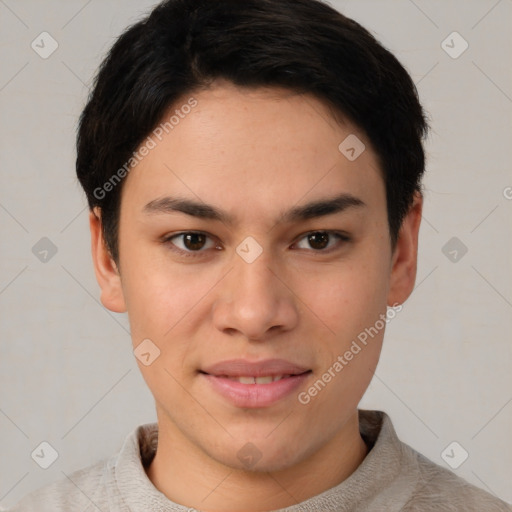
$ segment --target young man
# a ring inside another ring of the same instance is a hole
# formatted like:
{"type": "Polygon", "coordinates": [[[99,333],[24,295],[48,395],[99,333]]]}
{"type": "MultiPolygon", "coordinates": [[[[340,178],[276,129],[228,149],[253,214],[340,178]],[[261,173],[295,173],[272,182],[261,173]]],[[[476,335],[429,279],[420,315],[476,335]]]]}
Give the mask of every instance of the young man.
{"type": "Polygon", "coordinates": [[[318,0],[170,0],[156,7],[149,17],[123,33],[102,65],[79,126],[77,173],[89,201],[93,259],[103,305],[114,312],[128,312],[134,353],[156,403],[158,423],[139,426],[127,438],[119,454],[27,496],[13,511],[274,511],[506,511],[512,508],[424,457],[399,440],[386,413],[357,409],[378,362],[386,323],[412,292],[416,276],[417,244],[422,208],[421,178],[424,171],[423,139],[428,127],[412,81],[400,63],[363,28],[318,0]]]}

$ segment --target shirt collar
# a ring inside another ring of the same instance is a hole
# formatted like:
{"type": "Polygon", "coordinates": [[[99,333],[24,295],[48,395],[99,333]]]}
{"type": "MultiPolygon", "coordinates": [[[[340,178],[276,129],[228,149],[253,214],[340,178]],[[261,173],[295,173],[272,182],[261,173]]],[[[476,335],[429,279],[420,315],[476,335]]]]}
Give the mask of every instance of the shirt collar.
{"type": "MultiPolygon", "coordinates": [[[[362,503],[370,502],[378,498],[379,492],[387,487],[399,475],[403,456],[400,442],[388,415],[382,411],[358,410],[361,436],[369,448],[369,452],[361,464],[349,477],[339,484],[298,504],[279,510],[279,512],[306,512],[316,510],[336,510],[342,512],[348,512],[358,510],[362,503]]],[[[118,456],[115,468],[115,477],[119,492],[132,512],[145,512],[149,510],[156,512],[192,512],[196,510],[172,502],[152,484],[145,471],[155,454],[158,440],[158,423],[149,423],[138,426],[126,439],[118,456]]]]}

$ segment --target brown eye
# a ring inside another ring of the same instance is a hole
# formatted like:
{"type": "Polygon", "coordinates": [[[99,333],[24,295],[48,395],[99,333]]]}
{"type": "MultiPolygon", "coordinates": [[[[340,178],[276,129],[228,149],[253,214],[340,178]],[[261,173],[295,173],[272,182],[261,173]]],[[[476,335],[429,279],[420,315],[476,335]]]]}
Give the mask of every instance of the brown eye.
{"type": "Polygon", "coordinates": [[[317,252],[323,252],[328,253],[331,249],[335,249],[343,244],[343,242],[347,242],[351,240],[348,236],[341,233],[337,233],[328,231],[316,231],[305,234],[297,243],[297,246],[301,249],[312,249],[317,252]]]}
{"type": "Polygon", "coordinates": [[[184,246],[188,249],[194,251],[201,249],[204,245],[207,237],[201,233],[189,233],[189,234],[180,235],[184,237],[183,238],[184,246]]]}
{"type": "Polygon", "coordinates": [[[183,232],[169,236],[163,239],[163,243],[170,247],[170,249],[179,254],[185,256],[198,256],[203,254],[208,249],[214,248],[215,244],[211,237],[202,232],[183,232]]]}
{"type": "Polygon", "coordinates": [[[317,249],[325,249],[329,242],[329,234],[322,232],[316,232],[308,235],[308,242],[312,248],[317,249]]]}

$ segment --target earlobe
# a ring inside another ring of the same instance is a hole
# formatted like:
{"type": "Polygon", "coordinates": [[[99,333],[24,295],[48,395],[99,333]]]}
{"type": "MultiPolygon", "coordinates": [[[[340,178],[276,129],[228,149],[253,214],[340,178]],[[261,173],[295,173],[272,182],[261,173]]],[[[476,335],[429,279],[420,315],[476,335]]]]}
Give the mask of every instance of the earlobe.
{"type": "Polygon", "coordinates": [[[103,305],[111,311],[121,313],[126,312],[126,308],[119,271],[106,246],[102,231],[101,216],[100,209],[96,208],[89,213],[89,220],[91,236],[91,244],[92,256],[96,278],[101,289],[101,294],[100,299],[103,305]]]}
{"type": "Polygon", "coordinates": [[[386,305],[391,306],[404,303],[413,291],[416,279],[419,230],[422,216],[423,198],[422,194],[418,190],[415,194],[413,203],[403,221],[392,260],[392,266],[390,280],[390,286],[386,305]]]}

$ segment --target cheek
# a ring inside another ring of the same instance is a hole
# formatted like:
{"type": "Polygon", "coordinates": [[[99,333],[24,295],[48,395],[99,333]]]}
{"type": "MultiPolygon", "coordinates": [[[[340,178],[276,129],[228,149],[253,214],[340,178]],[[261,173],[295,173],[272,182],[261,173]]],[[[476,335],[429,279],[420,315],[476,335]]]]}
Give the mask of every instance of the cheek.
{"type": "Polygon", "coordinates": [[[303,282],[301,295],[308,306],[330,329],[338,334],[354,334],[354,330],[364,329],[369,323],[373,324],[380,314],[386,311],[386,302],[389,277],[385,264],[381,261],[361,258],[359,262],[340,266],[320,277],[308,278],[303,282]]]}
{"type": "Polygon", "coordinates": [[[156,392],[164,386],[166,390],[173,388],[176,397],[180,392],[179,386],[174,389],[176,383],[170,376],[174,376],[178,379],[195,368],[194,363],[197,359],[197,354],[201,347],[201,338],[198,334],[198,329],[202,324],[198,321],[198,317],[204,320],[208,315],[208,302],[204,300],[205,295],[220,278],[212,272],[202,274],[178,271],[163,262],[157,263],[154,259],[152,265],[138,265],[135,257],[131,265],[127,265],[123,287],[127,301],[132,341],[134,350],[144,339],[149,339],[158,347],[159,356],[149,367],[139,363],[141,372],[149,387],[156,392]]]}
{"type": "Polygon", "coordinates": [[[174,304],[177,300],[172,288],[166,280],[165,276],[146,270],[141,271],[134,268],[131,272],[128,268],[123,280],[123,289],[128,309],[132,335],[135,341],[135,335],[153,338],[160,338],[165,334],[166,330],[172,327],[173,321],[174,304]]]}
{"type": "Polygon", "coordinates": [[[132,341],[135,351],[142,340],[148,339],[157,346],[158,355],[150,365],[143,364],[141,360],[137,361],[141,373],[149,388],[160,403],[170,396],[181,397],[182,390],[178,383],[182,379],[186,361],[195,350],[195,339],[190,329],[194,328],[191,322],[194,309],[204,292],[204,287],[200,286],[197,281],[155,265],[144,267],[133,265],[127,272],[124,287],[128,299],[129,317],[132,341]]]}
{"type": "Polygon", "coordinates": [[[181,319],[186,317],[192,310],[204,293],[205,288],[210,280],[206,275],[203,280],[198,276],[190,275],[186,272],[180,272],[161,261],[134,252],[123,268],[123,291],[128,309],[130,321],[133,330],[139,334],[147,337],[166,338],[171,335],[174,325],[177,329],[181,324],[181,319]]]}

